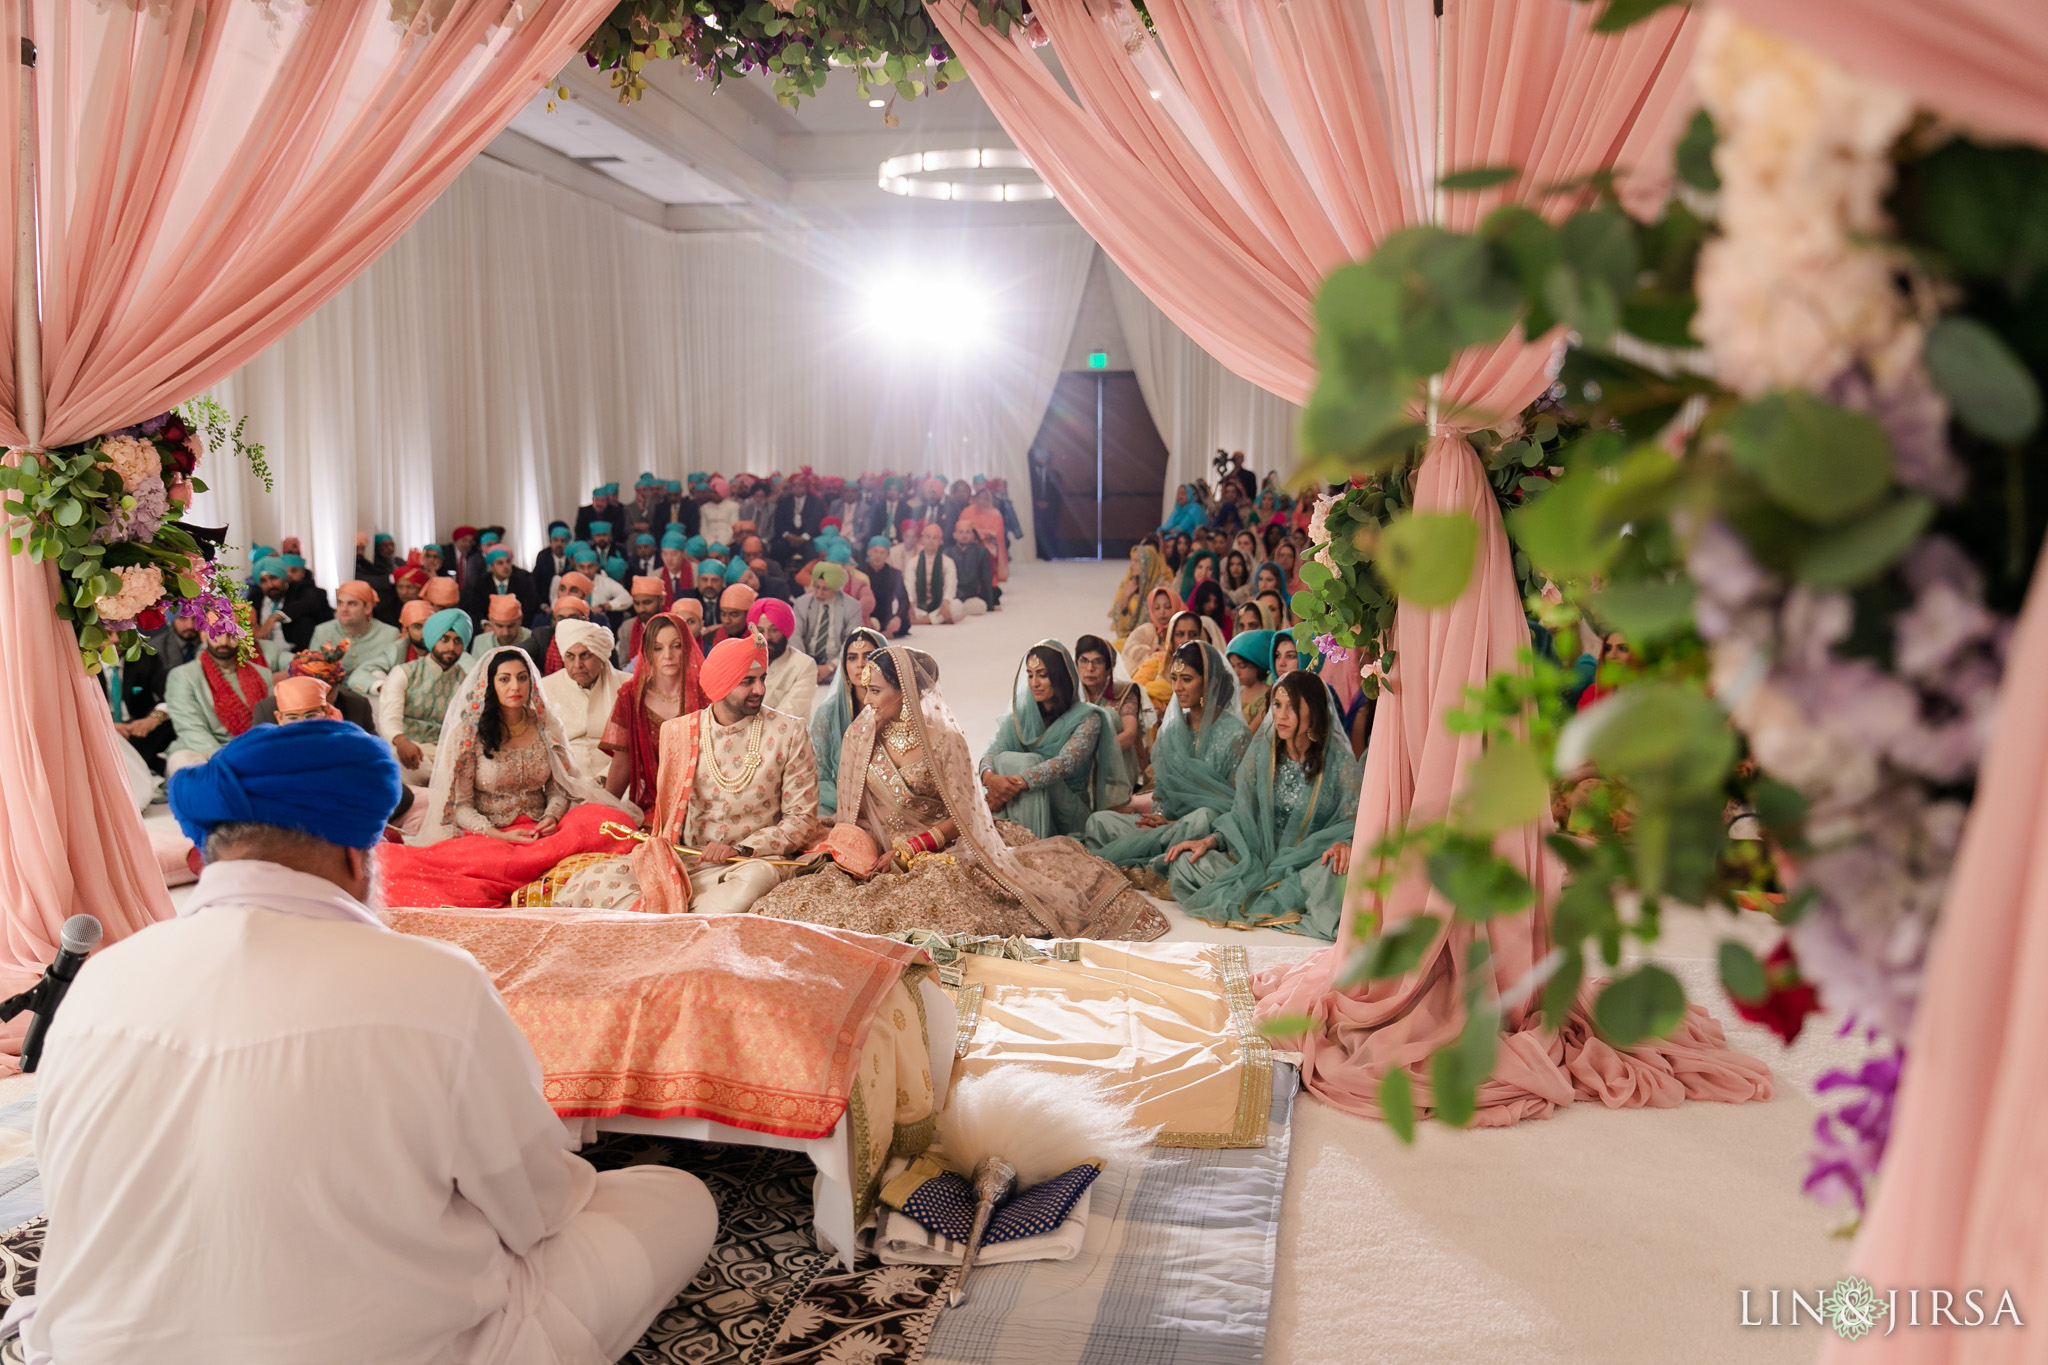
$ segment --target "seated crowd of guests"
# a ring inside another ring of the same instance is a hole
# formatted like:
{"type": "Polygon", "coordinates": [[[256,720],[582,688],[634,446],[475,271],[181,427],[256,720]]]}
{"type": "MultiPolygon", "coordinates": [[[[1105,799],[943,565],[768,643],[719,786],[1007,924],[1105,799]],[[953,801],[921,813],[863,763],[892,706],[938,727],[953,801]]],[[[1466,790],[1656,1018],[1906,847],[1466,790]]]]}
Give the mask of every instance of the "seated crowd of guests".
{"type": "Polygon", "coordinates": [[[329,591],[317,582],[296,538],[252,549],[248,591],[260,657],[243,660],[232,647],[207,648],[190,620],[169,620],[151,639],[155,651],[107,672],[105,682],[118,731],[158,776],[201,761],[253,724],[278,683],[297,675],[329,685],[331,705],[391,740],[409,776],[424,781],[436,752],[431,738],[459,680],[494,646],[526,648],[547,680],[564,673],[584,679],[561,712],[592,759],[623,676],[635,670],[648,622],[667,613],[681,622],[701,652],[758,628],[772,641],[769,705],[808,719],[815,691],[831,680],[837,650],[850,630],[869,627],[901,640],[917,625],[949,624],[998,608],[1019,523],[1002,479],[945,480],[873,474],[852,482],[803,470],[790,477],[692,474],[686,482],[642,474],[626,499],[617,484],[600,485],[572,520],[555,520],[529,566],[515,560],[501,527],[458,526],[447,540],[404,551],[390,535],[359,535],[354,577],[329,591]],[[603,631],[608,669],[594,666],[593,631],[603,631]]]}

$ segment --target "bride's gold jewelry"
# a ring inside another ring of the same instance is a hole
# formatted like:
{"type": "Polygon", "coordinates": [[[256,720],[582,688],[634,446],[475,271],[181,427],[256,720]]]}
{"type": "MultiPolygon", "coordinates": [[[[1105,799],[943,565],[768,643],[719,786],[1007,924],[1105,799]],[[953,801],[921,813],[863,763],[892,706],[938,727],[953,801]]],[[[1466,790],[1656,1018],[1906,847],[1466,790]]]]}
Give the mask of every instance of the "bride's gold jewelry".
{"type": "Polygon", "coordinates": [[[900,755],[918,747],[919,737],[914,723],[908,719],[897,719],[884,726],[884,739],[891,752],[900,755]]]}
{"type": "Polygon", "coordinates": [[[749,784],[763,762],[760,745],[764,724],[763,716],[757,712],[748,729],[744,759],[739,774],[730,777],[722,770],[717,757],[709,722],[710,711],[707,707],[703,714],[708,718],[703,736],[703,756],[714,783],[723,790],[736,793],[749,784]]]}

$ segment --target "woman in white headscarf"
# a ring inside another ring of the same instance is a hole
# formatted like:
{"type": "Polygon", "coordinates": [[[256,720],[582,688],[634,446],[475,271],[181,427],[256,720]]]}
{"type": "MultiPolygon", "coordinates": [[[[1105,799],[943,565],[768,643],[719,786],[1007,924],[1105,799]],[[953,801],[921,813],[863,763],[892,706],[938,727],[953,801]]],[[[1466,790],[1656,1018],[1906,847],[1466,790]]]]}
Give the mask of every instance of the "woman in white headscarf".
{"type": "Polygon", "coordinates": [[[896,646],[872,654],[863,683],[867,705],[845,733],[838,770],[838,824],[857,826],[877,848],[895,855],[891,868],[862,881],[830,862],[816,873],[787,881],[754,904],[754,913],[879,934],[920,927],[944,932],[1146,941],[1160,936],[1169,927],[1163,916],[1109,864],[1089,854],[1072,838],[1035,839],[1027,829],[994,821],[977,781],[975,762],[963,733],[937,689],[938,663],[924,652],[896,646]]]}
{"type": "Polygon", "coordinates": [[[457,691],[445,716],[421,830],[404,846],[387,846],[380,859],[385,905],[503,908],[515,890],[576,853],[618,852],[619,842],[599,829],[606,822],[639,823],[641,810],[579,774],[537,682],[540,673],[524,650],[514,647],[494,650],[457,691]]]}

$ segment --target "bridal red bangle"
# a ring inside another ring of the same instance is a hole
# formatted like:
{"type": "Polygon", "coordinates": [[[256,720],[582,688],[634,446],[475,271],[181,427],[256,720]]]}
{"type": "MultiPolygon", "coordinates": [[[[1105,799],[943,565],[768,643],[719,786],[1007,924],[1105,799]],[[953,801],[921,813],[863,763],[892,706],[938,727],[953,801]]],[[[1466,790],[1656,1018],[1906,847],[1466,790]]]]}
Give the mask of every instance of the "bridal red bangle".
{"type": "Polygon", "coordinates": [[[907,846],[913,853],[927,853],[936,852],[940,846],[939,840],[935,833],[926,831],[909,840],[907,846]]]}

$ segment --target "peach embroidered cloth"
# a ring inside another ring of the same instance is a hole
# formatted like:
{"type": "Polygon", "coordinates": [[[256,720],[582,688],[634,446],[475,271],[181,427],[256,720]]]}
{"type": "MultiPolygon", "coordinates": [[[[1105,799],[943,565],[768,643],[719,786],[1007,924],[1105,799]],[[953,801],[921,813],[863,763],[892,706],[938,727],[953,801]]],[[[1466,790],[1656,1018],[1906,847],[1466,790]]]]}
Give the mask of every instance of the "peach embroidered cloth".
{"type": "Polygon", "coordinates": [[[847,1108],[851,1073],[878,1008],[909,964],[927,959],[917,947],[863,934],[745,916],[649,916],[631,912],[407,910],[387,911],[385,920],[398,931],[447,941],[470,952],[486,970],[540,1059],[546,1099],[562,1117],[699,1117],[766,1134],[808,1139],[829,1135],[847,1108]]]}

